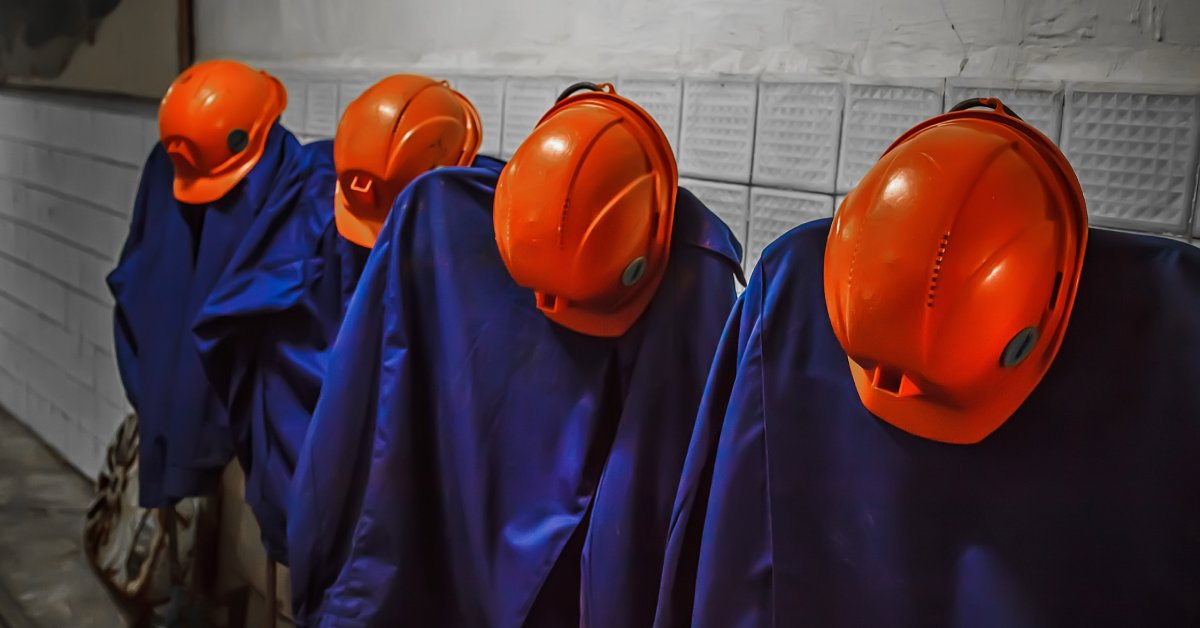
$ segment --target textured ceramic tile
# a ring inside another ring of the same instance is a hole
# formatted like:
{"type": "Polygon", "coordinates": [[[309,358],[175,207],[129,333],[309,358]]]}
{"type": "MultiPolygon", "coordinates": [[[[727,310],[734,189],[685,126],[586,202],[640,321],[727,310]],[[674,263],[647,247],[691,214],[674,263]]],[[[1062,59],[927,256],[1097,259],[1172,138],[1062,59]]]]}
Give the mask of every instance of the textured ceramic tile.
{"type": "Polygon", "coordinates": [[[621,78],[618,88],[620,94],[632,100],[648,112],[661,127],[673,150],[678,154],[680,120],[681,116],[683,80],[679,77],[666,77],[660,78],[631,76],[621,78]]]}
{"type": "Polygon", "coordinates": [[[886,148],[903,133],[920,122],[941,113],[943,103],[942,82],[938,81],[911,85],[868,83],[852,83],[847,86],[847,92],[837,178],[837,192],[842,193],[848,192],[876,162],[886,148]]]}
{"type": "Polygon", "coordinates": [[[307,90],[305,121],[305,132],[310,135],[314,135],[324,138],[332,138],[336,130],[339,86],[337,82],[330,80],[313,80],[308,83],[307,90]]]}
{"type": "Polygon", "coordinates": [[[283,84],[287,93],[288,103],[282,115],[282,125],[294,133],[302,133],[306,131],[306,123],[307,85],[305,78],[298,73],[277,73],[276,75],[283,84]]]}
{"type": "Polygon", "coordinates": [[[689,78],[684,81],[682,119],[679,158],[680,173],[687,176],[747,184],[750,180],[757,95],[757,82],[740,77],[726,78],[689,78]]]}
{"type": "Polygon", "coordinates": [[[452,86],[470,100],[479,114],[483,132],[483,136],[479,153],[492,156],[501,156],[501,136],[503,121],[505,82],[503,77],[462,76],[451,79],[452,86]]]}
{"type": "Polygon", "coordinates": [[[525,139],[540,119],[551,106],[559,91],[561,79],[550,77],[529,78],[525,77],[509,77],[505,85],[501,149],[503,158],[508,159],[525,139]]]}
{"type": "Polygon", "coordinates": [[[1193,197],[1197,165],[1197,144],[1200,131],[1200,97],[1195,93],[1142,93],[1087,86],[1068,90],[1064,126],[1063,147],[1082,184],[1091,220],[1098,225],[1167,233],[1185,233],[1190,213],[1194,211],[1193,197]]]}
{"type": "Polygon", "coordinates": [[[764,249],[776,239],[794,227],[813,220],[832,216],[834,198],[830,195],[755,187],[750,192],[750,211],[748,244],[746,248],[747,268],[752,269],[760,257],[764,249]]]}
{"type": "Polygon", "coordinates": [[[951,78],[947,80],[944,109],[948,110],[960,102],[970,98],[994,97],[998,98],[1024,120],[1031,124],[1056,143],[1060,141],[1062,115],[1064,104],[1064,89],[1061,83],[1053,82],[1013,82],[998,81],[989,83],[984,81],[951,78]]]}
{"type": "Polygon", "coordinates": [[[745,249],[750,195],[749,186],[683,178],[680,181],[680,186],[689,190],[707,207],[728,225],[745,249]]]}
{"type": "Polygon", "coordinates": [[[845,90],[840,83],[798,82],[764,82],[759,85],[758,113],[754,151],[753,182],[793,189],[829,193],[834,191],[845,90]]]}

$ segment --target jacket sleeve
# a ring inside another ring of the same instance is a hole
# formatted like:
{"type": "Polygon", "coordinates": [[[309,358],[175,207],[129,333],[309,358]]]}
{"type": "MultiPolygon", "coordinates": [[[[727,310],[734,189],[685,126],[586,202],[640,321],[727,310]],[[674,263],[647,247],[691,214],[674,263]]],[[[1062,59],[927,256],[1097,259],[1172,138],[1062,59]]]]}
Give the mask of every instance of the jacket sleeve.
{"type": "Polygon", "coordinates": [[[655,625],[662,627],[689,626],[769,626],[770,538],[762,397],[760,325],[762,282],[758,271],[736,304],[723,333],[708,378],[675,501],[661,579],[655,625]]]}
{"type": "Polygon", "coordinates": [[[139,407],[139,387],[138,346],[133,327],[123,306],[125,293],[129,278],[137,262],[138,253],[142,245],[147,211],[146,206],[150,199],[149,179],[157,174],[158,167],[165,155],[161,153],[161,148],[156,146],[146,161],[135,200],[129,232],[120,254],[117,265],[107,276],[106,281],[115,301],[114,312],[114,344],[119,373],[127,398],[136,412],[139,407]]]}
{"type": "MultiPolygon", "coordinates": [[[[331,288],[325,280],[328,254],[334,249],[326,243],[332,224],[330,207],[332,200],[332,177],[321,173],[312,176],[329,180],[311,181],[303,174],[288,179],[273,193],[268,206],[254,222],[195,319],[192,329],[198,352],[210,384],[226,408],[232,412],[249,389],[263,343],[284,337],[296,349],[288,353],[289,358],[306,363],[295,372],[321,373],[322,352],[329,348],[340,322],[341,304],[336,284],[331,288]]],[[[319,390],[319,375],[307,385],[319,390]]]]}
{"type": "MultiPolygon", "coordinates": [[[[351,571],[357,555],[362,552],[360,530],[382,522],[371,519],[372,489],[383,477],[401,484],[402,480],[381,473],[372,451],[378,437],[376,421],[380,406],[404,398],[408,363],[402,337],[387,326],[388,312],[390,244],[380,241],[368,262],[331,354],[327,376],[292,481],[288,536],[294,614],[299,625],[318,625],[337,596],[330,591],[344,571],[351,571]]],[[[362,583],[358,596],[370,597],[370,585],[362,583]]]]}

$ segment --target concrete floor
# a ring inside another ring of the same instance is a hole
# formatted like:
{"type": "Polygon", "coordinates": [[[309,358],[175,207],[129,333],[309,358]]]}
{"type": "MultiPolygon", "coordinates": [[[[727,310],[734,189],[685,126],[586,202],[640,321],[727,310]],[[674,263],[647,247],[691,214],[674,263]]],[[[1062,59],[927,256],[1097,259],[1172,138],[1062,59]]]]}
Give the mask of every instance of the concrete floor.
{"type": "Polygon", "coordinates": [[[86,509],[93,493],[92,483],[55,454],[30,431],[6,412],[0,409],[0,625],[15,628],[115,628],[129,625],[117,604],[94,574],[83,553],[81,534],[86,509]]]}

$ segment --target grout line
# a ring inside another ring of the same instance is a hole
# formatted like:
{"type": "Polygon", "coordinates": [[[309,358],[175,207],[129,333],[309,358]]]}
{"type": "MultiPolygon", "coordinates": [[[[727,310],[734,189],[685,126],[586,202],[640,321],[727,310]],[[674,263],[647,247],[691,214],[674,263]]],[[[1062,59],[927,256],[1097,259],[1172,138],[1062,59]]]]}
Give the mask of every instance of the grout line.
{"type": "Polygon", "coordinates": [[[22,227],[67,246],[76,251],[88,253],[102,261],[115,264],[116,259],[89,246],[67,238],[36,223],[30,222],[24,219],[5,214],[0,214],[0,219],[22,227]]]}
{"type": "Polygon", "coordinates": [[[782,187],[775,185],[767,185],[753,184],[746,187],[754,189],[761,189],[776,192],[782,192],[796,194],[812,195],[833,198],[844,195],[820,191],[807,190],[803,189],[782,187]]]}
{"type": "Polygon", "coordinates": [[[499,108],[500,114],[500,119],[498,125],[498,132],[496,146],[496,158],[503,160],[507,163],[508,158],[504,157],[504,148],[503,144],[504,134],[504,123],[506,115],[506,107],[509,78],[505,76],[499,78],[501,83],[499,108]]]}
{"type": "MultiPolygon", "coordinates": [[[[41,319],[47,321],[55,327],[64,332],[69,333],[75,333],[64,323],[60,323],[49,316],[40,310],[22,301],[2,287],[0,287],[0,297],[17,307],[30,312],[41,319]]],[[[1,328],[0,332],[5,332],[1,328]]]]}
{"type": "MultiPolygon", "coordinates": [[[[752,232],[753,210],[753,195],[752,188],[754,176],[754,168],[758,152],[757,148],[758,140],[757,134],[760,120],[763,82],[756,79],[753,91],[754,95],[753,120],[750,136],[750,160],[747,178],[746,213],[743,233],[744,233],[745,246],[749,246],[752,232]]],[[[742,266],[744,275],[748,256],[743,252],[742,266]]]]}
{"type": "Polygon", "coordinates": [[[73,156],[86,158],[111,165],[137,170],[141,168],[140,164],[121,161],[107,155],[87,152],[79,149],[55,145],[47,142],[34,139],[24,138],[4,134],[0,134],[0,139],[25,145],[54,151],[73,156]]]}
{"type": "MultiPolygon", "coordinates": [[[[114,307],[114,303],[106,302],[101,298],[87,292],[81,287],[72,285],[48,274],[41,267],[32,266],[4,251],[0,250],[0,259],[7,259],[19,267],[33,272],[49,281],[62,287],[69,292],[88,299],[96,304],[106,308],[110,308],[114,307]]],[[[26,304],[36,309],[38,309],[32,304],[26,304]]],[[[2,289],[0,291],[8,292],[2,289]]]]}
{"type": "MultiPolygon", "coordinates": [[[[64,200],[75,202],[92,208],[105,214],[122,219],[127,222],[131,221],[132,205],[129,213],[122,212],[99,203],[93,200],[75,196],[27,179],[6,174],[0,173],[0,179],[10,181],[58,198],[64,200]]],[[[136,201],[136,190],[135,192],[135,203],[136,201]]]]}
{"type": "MultiPolygon", "coordinates": [[[[840,157],[843,150],[845,137],[845,122],[847,118],[847,109],[849,101],[849,87],[844,81],[839,85],[841,100],[841,107],[839,107],[836,137],[835,154],[833,166],[832,191],[834,195],[836,204],[836,196],[840,194],[839,185],[839,176],[841,168],[841,161],[840,157]]],[[[943,93],[943,102],[945,97],[943,93]]]]}
{"type": "MultiPolygon", "coordinates": [[[[1195,238],[1195,233],[1200,225],[1200,128],[1193,133],[1192,157],[1195,165],[1192,175],[1193,179],[1192,184],[1191,202],[1188,213],[1189,214],[1184,235],[1191,243],[1195,238]]],[[[1196,108],[1196,114],[1200,120],[1200,103],[1196,108]]]]}
{"type": "MultiPolygon", "coordinates": [[[[48,356],[27,345],[18,338],[6,330],[0,330],[0,335],[7,337],[15,343],[23,347],[32,354],[43,360],[50,365],[57,371],[63,374],[75,384],[95,394],[99,394],[94,383],[91,384],[83,382],[66,370],[62,368],[52,359],[48,356]]],[[[46,399],[51,405],[63,412],[64,416],[70,416],[65,409],[53,400],[46,399]]],[[[16,375],[6,369],[2,369],[16,380],[16,375]]],[[[28,386],[27,378],[17,379],[28,386]]],[[[33,391],[39,396],[43,396],[40,391],[33,391]]]]}

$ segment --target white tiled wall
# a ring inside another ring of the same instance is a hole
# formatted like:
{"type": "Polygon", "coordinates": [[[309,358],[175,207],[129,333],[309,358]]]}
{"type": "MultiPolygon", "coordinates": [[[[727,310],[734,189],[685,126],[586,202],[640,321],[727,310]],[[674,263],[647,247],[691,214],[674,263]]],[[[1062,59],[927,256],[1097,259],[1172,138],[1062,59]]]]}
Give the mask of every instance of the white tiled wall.
{"type": "Polygon", "coordinates": [[[747,241],[750,209],[750,186],[717,182],[699,179],[680,178],[680,185],[691,191],[700,201],[727,224],[744,248],[747,241]]]}
{"type": "Polygon", "coordinates": [[[323,137],[333,137],[338,121],[338,110],[339,84],[335,76],[313,76],[307,83],[305,91],[306,96],[304,106],[305,112],[303,133],[323,137]]]}
{"type": "Polygon", "coordinates": [[[1083,84],[1070,86],[1067,92],[1062,147],[1078,175],[1086,197],[1090,219],[1097,225],[1174,234],[1186,234],[1192,214],[1197,172],[1197,146],[1200,136],[1200,89],[1149,89],[1133,86],[1083,84]]]}
{"type": "Polygon", "coordinates": [[[796,226],[810,221],[834,216],[834,198],[829,195],[754,187],[750,195],[750,212],[752,217],[749,232],[744,249],[746,267],[752,269],[757,263],[764,249],[776,239],[796,226]]]}
{"type": "MultiPolygon", "coordinates": [[[[1186,237],[1190,226],[1200,237],[1200,203],[1195,195],[1200,150],[1200,86],[1171,88],[952,80],[830,82],[803,78],[653,74],[618,77],[615,83],[659,120],[680,157],[681,181],[733,227],[744,247],[748,271],[770,240],[802,221],[830,214],[881,151],[906,128],[969,95],[996,94],[1062,145],[1080,175],[1095,223],[1186,237]]],[[[156,138],[153,106],[0,89],[0,403],[28,423],[78,467],[91,474],[126,406],[112,355],[111,302],[103,281],[123,242],[141,163],[156,138]]],[[[442,76],[477,99],[485,127],[484,154],[511,154],[570,78],[476,75],[442,76]]],[[[326,69],[272,68],[289,90],[289,105],[282,121],[304,141],[332,136],[344,103],[365,86],[361,71],[352,76],[326,69]]]]}
{"type": "Polygon", "coordinates": [[[668,139],[673,151],[678,152],[683,82],[680,76],[630,75],[621,77],[618,87],[619,93],[634,100],[653,117],[668,139]]]}
{"type": "Polygon", "coordinates": [[[738,183],[748,183],[751,176],[758,87],[751,77],[722,77],[686,79],[683,86],[683,108],[679,155],[679,171],[686,176],[738,183]]]}
{"type": "MultiPolygon", "coordinates": [[[[1020,81],[958,78],[898,80],[856,78],[848,81],[781,75],[683,75],[667,73],[634,73],[616,78],[618,91],[634,99],[658,119],[677,154],[680,174],[699,196],[726,196],[735,189],[748,198],[750,185],[827,196],[834,209],[887,146],[906,129],[967,97],[996,95],[1063,147],[1078,170],[1095,224],[1187,237],[1188,226],[1200,237],[1200,222],[1186,212],[1200,212],[1195,194],[1200,143],[1196,109],[1200,84],[1172,88],[1113,86],[1109,98],[1103,86],[1044,81],[1020,81]],[[1133,149],[1125,155],[1107,154],[1119,144],[1133,149]]],[[[443,76],[459,86],[486,81],[471,94],[484,97],[485,153],[509,157],[569,79],[562,77],[476,75],[443,76]]],[[[338,100],[329,68],[310,71],[277,68],[289,89],[307,93],[307,98],[291,99],[302,111],[285,113],[284,120],[304,120],[302,139],[328,137],[336,120],[338,100]],[[314,98],[313,89],[328,91],[328,96],[314,98]]],[[[760,216],[750,202],[741,238],[775,231],[778,215],[760,216]],[[771,228],[756,229],[756,219],[773,224],[771,228]]],[[[744,243],[748,266],[763,243],[744,243]]],[[[730,219],[737,212],[721,202],[722,218],[730,219]]],[[[605,76],[580,79],[611,80],[605,76]]]]}
{"type": "Polygon", "coordinates": [[[946,81],[944,108],[948,110],[966,99],[984,97],[997,97],[1021,118],[1038,129],[1054,142],[1060,142],[1064,96],[1063,83],[1048,81],[1008,81],[952,78],[946,81]]]}
{"type": "Polygon", "coordinates": [[[841,146],[839,152],[837,187],[839,193],[848,193],[896,138],[915,125],[941,112],[943,103],[944,81],[923,81],[910,84],[881,81],[857,80],[847,84],[841,146]]]}
{"type": "Polygon", "coordinates": [[[338,99],[335,120],[335,128],[350,102],[357,98],[369,87],[381,78],[365,72],[349,74],[338,81],[338,99]]]}
{"type": "Polygon", "coordinates": [[[501,143],[502,156],[506,159],[511,157],[523,140],[527,137],[541,117],[553,103],[560,87],[561,80],[557,78],[514,77],[507,81],[504,98],[501,143]]]}
{"type": "Polygon", "coordinates": [[[500,154],[501,134],[505,89],[504,77],[469,76],[455,77],[451,85],[469,99],[479,113],[483,134],[479,150],[481,154],[496,156],[500,154]]]}
{"type": "Polygon", "coordinates": [[[124,241],[141,166],[158,135],[152,105],[8,90],[0,92],[0,404],[29,425],[80,470],[90,475],[99,470],[104,450],[127,407],[113,357],[112,302],[104,282],[124,241]]]}
{"type": "Polygon", "coordinates": [[[754,154],[753,183],[760,185],[780,186],[822,193],[834,192],[844,100],[843,88],[840,83],[828,82],[771,80],[760,82],[754,154]]]}

